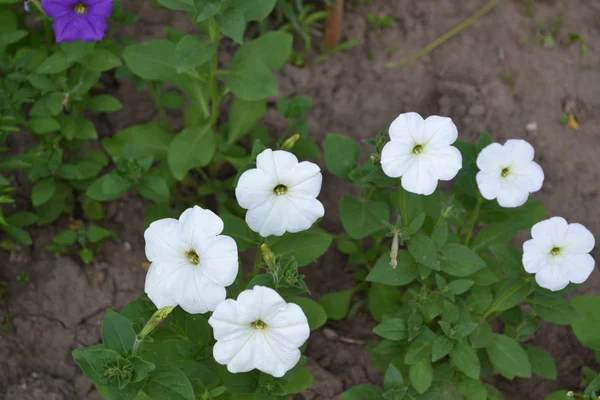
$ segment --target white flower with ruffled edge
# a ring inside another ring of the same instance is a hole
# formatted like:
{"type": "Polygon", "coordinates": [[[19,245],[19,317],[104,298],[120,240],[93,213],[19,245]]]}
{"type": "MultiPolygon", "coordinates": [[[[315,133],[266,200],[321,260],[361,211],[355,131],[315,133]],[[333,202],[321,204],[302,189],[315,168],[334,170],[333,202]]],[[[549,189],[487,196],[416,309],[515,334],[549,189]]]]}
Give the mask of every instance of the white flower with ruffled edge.
{"type": "Polygon", "coordinates": [[[226,297],[225,287],[234,283],[238,270],[238,258],[237,245],[231,237],[220,235],[224,228],[223,221],[212,211],[196,206],[183,212],[179,219],[167,218],[153,222],[144,233],[146,255],[151,264],[146,277],[145,292],[158,309],[168,306],[180,306],[189,313],[196,314],[214,310],[226,297]]]}
{"type": "Polygon", "coordinates": [[[563,217],[554,217],[535,224],[531,231],[532,239],[525,242],[523,246],[524,255],[522,259],[525,270],[529,273],[534,274],[537,282],[541,287],[554,291],[560,290],[566,287],[570,282],[579,284],[584,282],[593,271],[595,264],[593,257],[589,254],[595,246],[595,239],[592,233],[582,225],[577,223],[568,224],[563,217]]]}
{"type": "Polygon", "coordinates": [[[239,179],[235,192],[238,203],[242,208],[247,209],[246,222],[251,229],[264,237],[272,235],[280,236],[287,232],[299,232],[309,229],[316,220],[324,216],[324,208],[321,202],[317,200],[322,184],[322,175],[319,167],[315,164],[307,161],[301,162],[291,153],[286,151],[266,149],[257,156],[256,164],[257,168],[245,171],[239,179]]]}
{"type": "Polygon", "coordinates": [[[309,337],[310,330],[306,316],[298,305],[286,302],[275,290],[256,285],[253,289],[242,291],[237,300],[227,299],[218,305],[208,322],[212,326],[216,343],[213,349],[214,358],[219,364],[227,365],[227,369],[233,373],[242,373],[256,369],[276,377],[281,377],[298,363],[301,355],[299,349],[309,337]]]}
{"type": "Polygon", "coordinates": [[[462,157],[460,151],[455,147],[451,145],[457,140],[458,132],[456,127],[450,118],[437,116],[431,116],[424,120],[419,114],[412,112],[399,115],[392,123],[389,129],[390,140],[384,147],[381,154],[381,163],[384,173],[388,176],[394,178],[401,177],[401,185],[407,191],[418,194],[429,195],[434,192],[440,180],[447,181],[455,177],[462,166],[462,157]]]}
{"type": "Polygon", "coordinates": [[[510,208],[519,207],[527,201],[529,194],[540,190],[544,180],[544,174],[542,169],[534,160],[534,149],[527,141],[519,139],[509,139],[504,145],[493,143],[487,146],[479,153],[476,163],[480,171],[476,176],[477,185],[483,197],[488,200],[496,199],[501,207],[510,208]]]}

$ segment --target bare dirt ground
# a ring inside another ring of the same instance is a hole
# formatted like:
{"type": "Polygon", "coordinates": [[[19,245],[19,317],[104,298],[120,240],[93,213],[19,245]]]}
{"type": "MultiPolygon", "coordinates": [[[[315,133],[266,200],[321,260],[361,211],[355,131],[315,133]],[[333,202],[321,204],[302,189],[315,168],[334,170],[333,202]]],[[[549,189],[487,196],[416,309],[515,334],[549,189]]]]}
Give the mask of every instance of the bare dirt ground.
{"type": "MultiPolygon", "coordinates": [[[[497,141],[522,137],[533,144],[546,175],[545,187],[536,196],[547,204],[550,215],[560,215],[587,226],[600,238],[599,197],[600,177],[600,3],[596,0],[535,0],[533,17],[525,15],[522,0],[504,0],[499,7],[467,30],[415,64],[395,69],[385,69],[385,62],[412,54],[469,16],[486,2],[481,0],[374,0],[370,4],[347,11],[344,23],[344,39],[359,39],[362,45],[331,57],[328,62],[300,69],[288,65],[279,73],[280,95],[306,94],[313,97],[315,105],[308,118],[311,131],[321,142],[328,132],[344,134],[358,140],[374,136],[400,113],[408,111],[451,116],[457,124],[462,139],[471,141],[484,129],[497,141]],[[580,43],[545,48],[534,34],[548,27],[556,14],[563,20],[559,36],[564,40],[573,32],[585,37],[590,49],[585,59],[580,58],[580,43]],[[395,26],[378,31],[365,22],[368,12],[381,12],[396,19],[395,26]],[[566,105],[582,127],[575,131],[560,121],[566,105]]],[[[0,333],[0,393],[6,400],[51,399],[99,399],[70,357],[71,350],[100,341],[100,322],[107,307],[118,309],[139,295],[143,289],[144,272],[141,266],[144,258],[142,199],[132,196],[109,205],[106,226],[118,232],[121,242],[106,244],[91,265],[85,266],[70,258],[55,259],[44,249],[61,226],[34,229],[34,246],[0,253],[0,278],[10,283],[1,313],[14,315],[10,331],[0,333]],[[14,281],[19,271],[29,272],[32,281],[24,286],[14,281]]],[[[315,376],[315,387],[296,398],[310,400],[336,399],[348,387],[362,383],[381,383],[381,376],[369,363],[365,347],[327,338],[322,330],[312,334],[308,349],[309,365],[315,376]]],[[[559,388],[577,388],[580,367],[593,362],[593,354],[581,348],[569,328],[545,325],[531,341],[553,353],[560,373],[556,382],[538,379],[495,382],[508,399],[540,399],[559,388]]],[[[105,137],[127,126],[157,118],[150,95],[125,83],[117,93],[126,109],[99,121],[98,131],[105,137]]],[[[352,266],[332,248],[317,264],[304,269],[310,288],[316,296],[350,286],[352,266]]],[[[155,10],[147,0],[133,0],[124,3],[140,16],[139,23],[121,33],[140,41],[162,36],[163,25],[185,30],[191,28],[183,16],[155,10]]],[[[341,230],[336,208],[341,192],[352,189],[326,174],[321,198],[326,206],[325,228],[335,231],[341,230]]],[[[363,311],[350,321],[326,325],[342,336],[369,343],[378,341],[370,331],[373,325],[363,311]]],[[[599,294],[600,273],[596,271],[576,293],[599,294]]],[[[283,124],[270,110],[266,123],[275,128],[283,124]]]]}

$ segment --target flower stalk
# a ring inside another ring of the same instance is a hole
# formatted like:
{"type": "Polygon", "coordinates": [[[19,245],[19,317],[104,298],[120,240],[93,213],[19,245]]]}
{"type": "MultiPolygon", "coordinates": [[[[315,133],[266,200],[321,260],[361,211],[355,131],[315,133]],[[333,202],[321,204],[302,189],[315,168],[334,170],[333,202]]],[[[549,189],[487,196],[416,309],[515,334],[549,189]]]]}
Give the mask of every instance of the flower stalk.
{"type": "Polygon", "coordinates": [[[168,317],[175,307],[171,306],[167,306],[157,310],[152,316],[146,324],[142,330],[137,336],[134,343],[133,348],[133,355],[137,355],[139,351],[139,346],[145,339],[149,335],[155,330],[162,321],[168,317]]]}

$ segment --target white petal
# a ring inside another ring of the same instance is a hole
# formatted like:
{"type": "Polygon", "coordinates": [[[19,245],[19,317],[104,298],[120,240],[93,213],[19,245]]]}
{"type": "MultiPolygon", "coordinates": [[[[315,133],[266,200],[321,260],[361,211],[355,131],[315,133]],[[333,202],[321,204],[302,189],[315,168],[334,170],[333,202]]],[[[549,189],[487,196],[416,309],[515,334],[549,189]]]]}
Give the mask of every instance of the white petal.
{"type": "Polygon", "coordinates": [[[216,284],[223,286],[230,286],[234,281],[238,272],[238,258],[237,245],[234,239],[228,236],[220,235],[213,239],[206,240],[202,243],[198,243],[196,248],[200,250],[200,263],[197,267],[204,276],[212,281],[216,284]]]}
{"type": "Polygon", "coordinates": [[[145,279],[145,292],[158,309],[168,306],[174,306],[178,305],[177,294],[181,285],[188,273],[189,264],[182,257],[169,260],[164,260],[152,262],[145,279]]]}
{"type": "Polygon", "coordinates": [[[522,260],[525,271],[531,274],[539,272],[544,266],[548,265],[548,261],[549,253],[545,248],[541,249],[535,239],[527,240],[523,245],[523,253],[522,260]]]}
{"type": "Polygon", "coordinates": [[[257,316],[252,313],[245,312],[246,308],[240,307],[239,303],[232,299],[227,299],[219,304],[208,321],[212,327],[214,336],[216,340],[231,340],[243,335],[250,329],[251,323],[257,319],[257,316]]]}
{"type": "Polygon", "coordinates": [[[214,311],[218,304],[225,300],[226,296],[226,291],[224,287],[216,284],[202,275],[196,268],[191,268],[189,273],[181,283],[178,294],[178,304],[187,312],[191,314],[197,314],[204,313],[208,311],[214,311]]]}
{"type": "Polygon", "coordinates": [[[281,179],[279,183],[285,185],[289,192],[303,193],[304,196],[309,197],[317,197],[321,190],[322,176],[320,169],[317,164],[305,161],[298,164],[293,170],[286,174],[281,174],[281,179]]]}
{"type": "Polygon", "coordinates": [[[280,196],[275,196],[263,204],[248,211],[246,215],[246,221],[249,227],[254,231],[258,233],[263,237],[267,237],[271,235],[280,236],[284,234],[287,221],[287,209],[288,201],[280,196]]]}
{"type": "Polygon", "coordinates": [[[586,281],[593,271],[594,270],[595,262],[592,256],[588,254],[582,254],[578,255],[569,255],[565,256],[566,260],[568,264],[565,266],[567,275],[570,281],[577,284],[580,284],[586,281]]]}
{"type": "Polygon", "coordinates": [[[479,154],[476,161],[477,167],[482,171],[493,174],[499,174],[504,167],[509,164],[510,160],[507,159],[503,146],[498,143],[492,143],[485,147],[479,154]]]}
{"type": "Polygon", "coordinates": [[[413,112],[401,114],[392,122],[389,128],[389,135],[391,140],[406,143],[414,142],[413,146],[419,144],[424,144],[425,140],[424,129],[425,127],[423,118],[417,113],[413,112]]]}
{"type": "Polygon", "coordinates": [[[552,217],[552,218],[539,222],[533,226],[531,232],[532,236],[539,244],[539,245],[552,250],[553,247],[563,247],[568,228],[568,222],[563,217],[552,217]]]}
{"type": "Polygon", "coordinates": [[[588,253],[592,251],[595,245],[595,239],[592,233],[582,225],[578,223],[573,223],[568,225],[566,233],[563,242],[564,250],[569,254],[575,254],[588,253]]]}
{"type": "Polygon", "coordinates": [[[502,186],[500,180],[497,176],[493,176],[487,172],[482,170],[483,171],[478,172],[476,176],[477,185],[480,192],[483,197],[488,200],[493,200],[497,198],[502,186]]]}
{"type": "Polygon", "coordinates": [[[456,126],[453,122],[451,118],[438,116],[429,116],[424,123],[425,125],[424,130],[425,142],[428,147],[445,147],[455,142],[458,137],[458,131],[456,126]]]}
{"type": "Polygon", "coordinates": [[[287,232],[295,233],[307,230],[316,222],[316,220],[324,216],[324,208],[321,202],[315,199],[310,199],[290,195],[281,196],[288,201],[289,206],[287,206],[286,223],[285,228],[287,232]]]}
{"type": "Polygon", "coordinates": [[[186,210],[182,213],[179,219],[182,229],[182,235],[188,242],[191,245],[202,239],[218,235],[222,232],[224,227],[223,222],[215,213],[210,210],[204,209],[198,206],[195,206],[186,210]]]}
{"type": "Polygon", "coordinates": [[[536,162],[531,162],[521,167],[514,167],[514,170],[510,173],[515,175],[515,182],[521,190],[527,191],[530,193],[536,192],[540,190],[543,184],[544,180],[544,174],[542,168],[536,162]]]}
{"type": "Polygon", "coordinates": [[[152,262],[161,259],[171,259],[172,255],[182,253],[186,251],[185,246],[180,236],[180,224],[176,219],[166,218],[151,223],[144,233],[145,244],[145,251],[147,259],[152,262]]]}
{"type": "Polygon", "coordinates": [[[383,148],[381,156],[381,165],[384,172],[387,176],[394,178],[402,176],[413,163],[417,157],[412,152],[414,144],[407,145],[394,141],[389,141],[383,148]]]}
{"type": "Polygon", "coordinates": [[[310,333],[310,329],[308,323],[307,318],[301,308],[297,305],[289,302],[284,309],[264,320],[268,327],[269,335],[276,337],[276,341],[283,343],[287,346],[297,348],[303,345],[309,337],[310,333]]]}
{"type": "Polygon", "coordinates": [[[280,150],[272,151],[271,149],[267,149],[257,156],[257,168],[271,176],[275,180],[280,183],[282,179],[285,179],[295,168],[298,164],[298,160],[295,155],[289,152],[280,150]]]}
{"type": "Polygon", "coordinates": [[[433,193],[437,187],[438,179],[437,175],[430,170],[434,167],[426,158],[417,156],[414,163],[410,166],[402,177],[401,184],[404,189],[412,193],[425,195],[429,195],[433,193]]]}
{"type": "Polygon", "coordinates": [[[273,189],[277,186],[278,182],[270,175],[258,169],[253,169],[246,171],[241,175],[235,190],[236,199],[242,208],[249,209],[256,207],[275,195],[273,189]]]}
{"type": "Polygon", "coordinates": [[[279,342],[269,335],[269,328],[264,332],[258,332],[256,336],[254,352],[254,362],[257,369],[278,378],[284,376],[286,372],[293,368],[299,361],[301,354],[298,348],[288,347],[279,342]]]}
{"type": "Polygon", "coordinates": [[[552,291],[556,291],[564,289],[569,283],[569,279],[560,269],[557,265],[552,265],[541,269],[535,276],[537,284],[542,287],[548,289],[552,291]]]}
{"type": "Polygon", "coordinates": [[[256,333],[254,330],[250,329],[242,335],[230,340],[220,340],[213,346],[213,355],[216,361],[223,365],[227,364],[227,369],[233,373],[237,373],[248,372],[255,368],[255,365],[253,357],[253,351],[256,333]]]}
{"type": "Polygon", "coordinates": [[[443,180],[445,181],[452,180],[457,174],[462,167],[462,156],[460,152],[457,148],[452,146],[439,147],[431,149],[428,144],[425,148],[426,149],[423,155],[429,158],[434,166],[435,172],[439,180],[443,180]]]}
{"type": "Polygon", "coordinates": [[[510,139],[504,144],[504,148],[510,156],[512,161],[511,160],[510,164],[516,166],[526,164],[533,161],[534,155],[534,149],[527,141],[520,139],[510,139]]]}
{"type": "Polygon", "coordinates": [[[506,208],[515,208],[525,204],[529,196],[529,192],[522,190],[513,182],[508,181],[504,181],[499,191],[497,199],[500,206],[506,208]]]}

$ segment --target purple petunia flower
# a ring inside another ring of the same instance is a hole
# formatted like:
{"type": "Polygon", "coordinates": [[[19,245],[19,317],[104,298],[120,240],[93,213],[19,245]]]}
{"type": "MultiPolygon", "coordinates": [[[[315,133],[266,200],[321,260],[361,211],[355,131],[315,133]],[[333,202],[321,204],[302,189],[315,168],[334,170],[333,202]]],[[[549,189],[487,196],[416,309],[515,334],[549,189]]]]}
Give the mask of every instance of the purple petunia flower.
{"type": "Polygon", "coordinates": [[[54,21],[53,27],[56,38],[56,42],[73,42],[79,40],[84,42],[97,41],[103,39],[107,29],[106,17],[108,18],[112,12],[113,0],[42,0],[42,6],[44,10],[54,21]]]}

